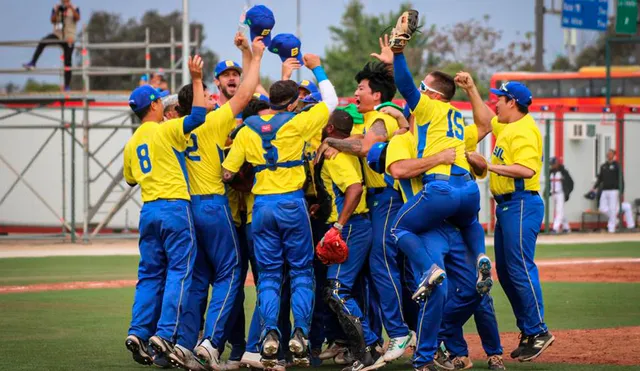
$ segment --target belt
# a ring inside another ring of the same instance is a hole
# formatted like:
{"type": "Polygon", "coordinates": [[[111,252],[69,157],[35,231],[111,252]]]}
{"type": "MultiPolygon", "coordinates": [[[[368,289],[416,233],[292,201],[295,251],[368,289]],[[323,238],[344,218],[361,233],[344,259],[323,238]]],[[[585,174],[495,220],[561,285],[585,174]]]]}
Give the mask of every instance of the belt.
{"type": "Polygon", "coordinates": [[[195,203],[205,201],[215,201],[220,203],[223,204],[228,202],[228,200],[227,196],[216,194],[209,194],[207,195],[192,195],[191,198],[193,203],[195,203]]]}
{"type": "Polygon", "coordinates": [[[144,204],[152,203],[158,201],[174,202],[181,201],[190,202],[190,200],[175,198],[160,198],[153,200],[144,202],[144,204]]]}
{"type": "Polygon", "coordinates": [[[450,175],[438,174],[428,174],[423,176],[422,179],[423,184],[425,184],[432,181],[450,181],[451,177],[462,177],[464,181],[468,181],[472,180],[472,178],[469,173],[465,173],[467,174],[453,174],[449,176],[450,175]]]}
{"type": "Polygon", "coordinates": [[[388,187],[378,187],[376,188],[368,188],[367,190],[367,194],[375,194],[375,195],[383,193],[387,188],[388,187]]]}
{"type": "Polygon", "coordinates": [[[494,196],[495,201],[500,204],[501,203],[510,201],[513,199],[518,199],[528,195],[538,196],[540,194],[536,191],[522,191],[518,192],[515,192],[507,194],[499,195],[494,196]]]}

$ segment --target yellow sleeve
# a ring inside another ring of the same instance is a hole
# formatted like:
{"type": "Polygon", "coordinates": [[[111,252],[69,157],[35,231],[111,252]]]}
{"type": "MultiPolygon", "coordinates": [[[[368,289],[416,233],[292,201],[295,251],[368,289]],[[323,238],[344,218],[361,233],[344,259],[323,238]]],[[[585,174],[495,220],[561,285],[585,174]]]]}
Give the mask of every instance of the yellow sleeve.
{"type": "Polygon", "coordinates": [[[492,127],[492,131],[493,135],[497,138],[502,132],[504,128],[505,128],[507,124],[499,123],[498,120],[497,116],[494,116],[491,122],[492,127]]]}
{"type": "Polygon", "coordinates": [[[216,144],[221,147],[225,146],[226,139],[236,125],[235,117],[229,103],[227,102],[218,109],[214,111],[210,112],[206,115],[205,123],[200,128],[200,130],[205,132],[205,134],[215,138],[216,144]]]}
{"type": "Polygon", "coordinates": [[[431,121],[435,108],[436,102],[424,94],[421,94],[420,100],[416,107],[411,111],[415,117],[415,125],[423,125],[431,121]]]}
{"type": "Polygon", "coordinates": [[[388,144],[386,156],[385,171],[388,172],[389,166],[395,162],[402,160],[409,159],[417,157],[413,155],[410,144],[411,143],[410,138],[411,134],[412,133],[408,132],[398,136],[394,136],[388,144]]]}
{"type": "Polygon", "coordinates": [[[362,179],[358,175],[354,161],[350,161],[349,155],[340,152],[334,159],[329,159],[325,160],[324,165],[329,172],[332,182],[344,193],[348,187],[354,184],[362,183],[362,179]]]}
{"type": "Polygon", "coordinates": [[[234,173],[238,172],[245,161],[246,156],[245,152],[245,148],[247,139],[247,130],[252,130],[245,127],[239,131],[233,143],[227,156],[222,164],[223,168],[234,173]]]}
{"type": "Polygon", "coordinates": [[[328,121],[330,113],[326,103],[320,102],[307,111],[300,113],[291,120],[296,120],[294,124],[299,134],[304,140],[308,142],[320,133],[328,121]]]}
{"type": "Polygon", "coordinates": [[[465,147],[465,151],[470,152],[475,151],[478,143],[478,129],[476,124],[472,124],[465,127],[464,133],[465,147]]]}
{"type": "Polygon", "coordinates": [[[391,116],[387,114],[383,113],[379,113],[376,117],[375,119],[381,119],[384,121],[386,130],[387,132],[388,138],[392,138],[394,133],[399,129],[399,126],[397,120],[391,116]]]}
{"type": "Polygon", "coordinates": [[[125,146],[124,153],[124,162],[123,173],[125,180],[128,184],[135,184],[137,183],[133,175],[131,165],[131,158],[130,145],[128,142],[125,146]]]}
{"type": "Polygon", "coordinates": [[[169,142],[172,147],[179,151],[185,151],[187,147],[190,135],[189,133],[186,134],[184,133],[183,124],[185,117],[181,117],[181,118],[170,120],[163,123],[159,126],[159,132],[163,139],[169,142]]]}
{"type": "Polygon", "coordinates": [[[539,156],[540,151],[536,147],[537,139],[533,131],[528,129],[521,130],[516,132],[509,145],[513,155],[513,164],[519,164],[537,172],[539,171],[540,154],[539,156]]]}

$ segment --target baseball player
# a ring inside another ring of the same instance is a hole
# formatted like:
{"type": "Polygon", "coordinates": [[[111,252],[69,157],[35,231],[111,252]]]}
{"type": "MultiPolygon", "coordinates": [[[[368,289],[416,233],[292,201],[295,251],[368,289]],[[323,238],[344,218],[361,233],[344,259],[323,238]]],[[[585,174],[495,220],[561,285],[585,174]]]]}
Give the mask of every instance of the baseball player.
{"type": "MultiPolygon", "coordinates": [[[[601,165],[596,182],[591,191],[599,190],[601,192],[599,202],[599,210],[609,216],[607,227],[609,233],[614,233],[618,223],[618,217],[620,206],[620,190],[624,191],[624,178],[620,176],[621,169],[619,164],[616,160],[616,154],[615,150],[611,149],[607,152],[607,161],[601,165]],[[622,184],[619,183],[622,178],[622,184]]],[[[627,214],[627,220],[633,222],[633,218],[629,218],[630,214],[627,214]]]]}
{"type": "Polygon", "coordinates": [[[322,93],[323,101],[310,109],[297,115],[291,113],[298,104],[298,85],[291,81],[278,81],[271,86],[269,95],[272,114],[247,119],[243,128],[238,132],[228,156],[223,163],[225,182],[230,182],[246,160],[253,165],[255,172],[255,183],[251,192],[255,194],[252,227],[255,254],[260,277],[258,281],[258,302],[262,327],[262,362],[265,367],[274,367],[277,363],[280,334],[277,323],[280,306],[280,293],[284,263],[288,263],[291,288],[291,304],[294,320],[294,331],[288,346],[297,365],[309,365],[307,340],[311,319],[314,296],[314,289],[312,261],[314,255],[310,224],[302,189],[305,181],[303,154],[304,142],[310,140],[326,123],[338,102],[335,90],[321,67],[319,57],[307,53],[304,58],[305,66],[313,71],[322,93]]]}
{"type": "MultiPolygon", "coordinates": [[[[414,339],[404,319],[402,311],[402,289],[398,264],[397,248],[392,242],[390,234],[391,221],[393,221],[402,203],[399,192],[386,183],[382,174],[377,173],[367,166],[363,166],[365,183],[367,190],[367,204],[372,216],[373,243],[369,259],[371,280],[378,295],[371,295],[372,300],[379,299],[379,305],[383,315],[382,320],[391,342],[382,360],[389,362],[402,356],[414,339]]],[[[392,100],[396,91],[391,73],[384,63],[366,63],[362,70],[355,76],[358,86],[354,94],[358,111],[364,115],[364,124],[354,126],[351,137],[347,139],[327,138],[317,153],[331,158],[339,151],[365,158],[370,149],[377,143],[388,141],[399,128],[397,120],[387,114],[377,111],[375,107],[392,100]]]]}
{"type": "MultiPolygon", "coordinates": [[[[240,281],[241,271],[239,243],[222,180],[221,164],[223,159],[222,150],[229,134],[235,127],[235,116],[242,111],[251,98],[259,80],[260,63],[265,48],[259,36],[253,43],[253,58],[244,82],[235,95],[218,109],[207,114],[205,124],[190,134],[189,144],[185,152],[187,170],[188,170],[195,229],[198,245],[198,249],[193,281],[188,298],[184,321],[178,335],[178,344],[187,349],[194,349],[197,343],[201,320],[207,300],[210,285],[213,286],[212,297],[208,306],[202,341],[195,350],[198,358],[209,367],[219,367],[219,354],[218,349],[224,334],[224,326],[233,306],[236,294],[244,282],[240,281]]],[[[190,100],[196,91],[188,86],[180,90],[179,97],[178,113],[182,115],[190,114],[191,109],[190,100]]],[[[183,354],[176,352],[175,357],[180,367],[188,368],[188,359],[184,359],[183,354]]],[[[213,110],[213,101],[205,90],[209,110],[213,110]]]]}
{"type": "Polygon", "coordinates": [[[568,201],[571,191],[572,192],[574,185],[573,181],[569,173],[563,165],[559,163],[556,157],[550,159],[550,164],[551,168],[550,175],[551,193],[555,206],[554,219],[552,231],[559,234],[561,226],[563,232],[568,233],[570,232],[570,227],[564,213],[564,205],[566,201],[568,201]]]}
{"type": "Polygon", "coordinates": [[[423,275],[414,297],[428,295],[433,287],[444,280],[445,274],[441,267],[428,259],[428,255],[424,254],[418,235],[440,225],[443,220],[447,220],[460,229],[466,243],[476,258],[478,273],[477,290],[482,293],[488,292],[492,284],[490,273],[491,261],[485,254],[484,231],[477,218],[480,207],[480,193],[477,185],[469,173],[469,165],[464,157],[464,135],[465,128],[461,112],[450,104],[455,92],[456,87],[452,77],[440,71],[434,71],[428,74],[421,84],[422,94],[415,86],[402,51],[412,32],[417,28],[418,11],[410,10],[401,16],[389,42],[390,48],[393,53],[394,77],[399,90],[405,99],[415,117],[418,158],[424,158],[448,148],[455,148],[456,156],[454,163],[440,165],[426,171],[422,177],[424,187],[421,193],[407,202],[399,212],[393,224],[393,236],[400,248],[410,259],[418,264],[418,269],[423,275]]]}
{"type": "MultiPolygon", "coordinates": [[[[185,311],[196,252],[195,238],[188,186],[183,167],[188,134],[204,123],[206,114],[202,76],[203,61],[198,55],[189,59],[189,67],[194,91],[192,113],[187,116],[162,123],[164,107],[160,99],[162,94],[146,84],[132,91],[129,101],[130,107],[142,123],[127,143],[124,150],[124,178],[129,185],[140,185],[144,204],[140,216],[140,258],[138,276],[132,312],[132,318],[125,344],[136,362],[150,365],[152,361],[147,345],[148,341],[157,353],[173,353],[185,311]]],[[[194,359],[190,349],[177,349],[188,355],[194,359]]]]}
{"type": "MultiPolygon", "coordinates": [[[[491,123],[496,142],[488,168],[490,175],[490,188],[497,205],[496,210],[497,222],[495,232],[495,248],[498,278],[510,302],[522,335],[519,345],[511,354],[511,358],[517,358],[521,361],[532,361],[556,340],[545,325],[543,300],[537,267],[534,261],[536,242],[544,214],[544,205],[539,193],[543,151],[541,134],[528,109],[532,102],[531,92],[526,86],[518,82],[506,82],[498,89],[492,89],[491,92],[497,95],[496,115],[484,104],[471,80],[467,86],[463,87],[469,94],[476,122],[491,123]]],[[[469,163],[486,165],[486,160],[478,153],[468,153],[469,163]]]]}
{"type": "MultiPolygon", "coordinates": [[[[384,361],[373,367],[380,355],[374,348],[379,339],[370,329],[368,321],[354,297],[352,291],[370,250],[372,239],[371,223],[367,214],[366,196],[363,185],[363,177],[360,163],[357,157],[344,153],[338,153],[333,159],[320,159],[315,171],[320,177],[317,188],[324,188],[331,199],[331,207],[326,223],[331,226],[318,246],[319,257],[321,246],[329,241],[341,240],[349,247],[347,260],[340,264],[329,265],[326,278],[328,282],[325,295],[325,299],[329,307],[337,316],[340,324],[350,343],[351,353],[355,362],[342,370],[347,371],[378,368],[384,366],[384,361]]],[[[332,114],[322,134],[323,138],[336,138],[343,139],[349,137],[353,126],[353,119],[346,111],[338,110],[332,114]]]]}

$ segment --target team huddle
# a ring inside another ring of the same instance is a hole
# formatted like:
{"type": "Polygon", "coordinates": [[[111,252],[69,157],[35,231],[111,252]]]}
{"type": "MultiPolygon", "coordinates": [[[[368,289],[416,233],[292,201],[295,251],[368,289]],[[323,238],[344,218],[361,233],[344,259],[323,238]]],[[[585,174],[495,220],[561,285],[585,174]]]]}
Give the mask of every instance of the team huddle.
{"type": "Polygon", "coordinates": [[[545,325],[542,294],[534,257],[536,241],[544,211],[539,192],[543,150],[540,132],[527,110],[532,101],[530,90],[516,81],[491,91],[498,96],[495,113],[485,105],[469,73],[459,72],[455,77],[433,70],[416,88],[403,51],[417,28],[418,11],[404,11],[391,33],[380,39],[380,52],[356,74],[355,104],[339,107],[338,96],[317,55],[300,53],[300,41],[291,34],[270,35],[276,20],[269,9],[259,4],[245,12],[252,43],[239,31],[233,40],[242,52],[242,65],[226,59],[215,67],[215,83],[222,94],[216,102],[202,80],[203,61],[198,55],[188,59],[191,82],[183,87],[173,101],[147,84],[133,90],[128,104],[142,122],[124,148],[124,177],[131,186],[140,185],[143,203],[139,225],[140,260],[130,327],[125,343],[137,363],[194,370],[231,370],[246,366],[255,369],[284,370],[289,366],[307,367],[332,362],[345,371],[376,370],[412,351],[414,370],[465,369],[472,367],[462,327],[473,314],[491,370],[505,369],[501,342],[490,292],[492,262],[485,254],[485,235],[478,218],[480,194],[476,179],[488,176],[496,207],[495,255],[497,275],[512,307],[522,337],[510,356],[524,362],[537,358],[555,340],[545,325]],[[282,58],[283,79],[272,84],[268,92],[260,84],[260,65],[266,48],[282,58]],[[256,287],[256,303],[247,332],[245,328],[244,285],[250,267],[256,287]],[[461,112],[450,104],[457,86],[466,92],[472,105],[474,124],[465,125],[461,112]],[[491,132],[497,141],[490,161],[475,151],[476,145],[491,132]],[[303,66],[311,70],[316,80],[290,81],[291,72],[303,66]],[[398,91],[407,103],[402,108],[391,101],[398,91]],[[220,361],[226,346],[231,349],[227,362],[220,361]],[[390,340],[384,348],[383,327],[390,340]]]}

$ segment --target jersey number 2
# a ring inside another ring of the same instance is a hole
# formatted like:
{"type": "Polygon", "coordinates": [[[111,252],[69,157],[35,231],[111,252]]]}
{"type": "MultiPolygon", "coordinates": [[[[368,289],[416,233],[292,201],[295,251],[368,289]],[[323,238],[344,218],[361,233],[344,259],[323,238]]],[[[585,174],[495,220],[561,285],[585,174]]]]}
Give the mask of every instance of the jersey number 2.
{"type": "Polygon", "coordinates": [[[189,138],[193,141],[193,145],[186,148],[185,153],[186,158],[192,161],[200,161],[201,157],[193,153],[198,151],[198,139],[196,134],[191,133],[189,138]]]}
{"type": "Polygon", "coordinates": [[[464,124],[462,121],[462,115],[459,111],[449,110],[447,115],[448,125],[448,130],[446,134],[447,137],[454,138],[454,137],[460,140],[464,140],[464,124]]]}
{"type": "Polygon", "coordinates": [[[136,149],[139,162],[142,173],[145,174],[149,173],[151,170],[151,164],[150,160],[148,147],[147,144],[140,144],[136,149]]]}

